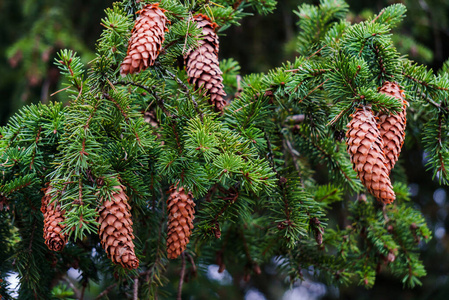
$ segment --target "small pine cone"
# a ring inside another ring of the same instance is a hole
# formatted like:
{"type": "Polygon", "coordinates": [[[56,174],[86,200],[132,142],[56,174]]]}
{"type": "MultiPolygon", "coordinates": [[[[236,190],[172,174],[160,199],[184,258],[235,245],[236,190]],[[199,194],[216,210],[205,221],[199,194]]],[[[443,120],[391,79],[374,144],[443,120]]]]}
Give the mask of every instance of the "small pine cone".
{"type": "Polygon", "coordinates": [[[168,258],[173,259],[177,258],[186,248],[193,228],[194,210],[195,204],[193,201],[193,196],[191,192],[186,192],[183,187],[178,188],[172,186],[169,192],[170,194],[167,200],[168,222],[167,245],[167,254],[168,258]]]}
{"type": "Polygon", "coordinates": [[[133,240],[134,239],[130,209],[130,205],[128,203],[128,196],[126,195],[124,186],[117,186],[118,191],[112,194],[111,200],[104,200],[99,210],[99,215],[96,221],[100,224],[99,231],[100,241],[108,256],[115,264],[119,264],[128,269],[136,269],[139,265],[139,261],[135,254],[133,240]]]}
{"type": "Polygon", "coordinates": [[[374,115],[372,111],[369,107],[366,107],[357,109],[356,113],[352,115],[352,119],[347,126],[348,130],[346,134],[347,140],[347,147],[354,169],[357,173],[362,183],[367,187],[368,191],[376,197],[380,201],[387,204],[393,202],[395,197],[385,164],[386,160],[383,150],[383,145],[374,115]]]}
{"type": "Polygon", "coordinates": [[[226,95],[223,83],[222,72],[219,67],[218,55],[219,47],[218,37],[215,31],[217,24],[212,22],[206,15],[199,14],[193,17],[193,19],[198,28],[202,28],[202,40],[199,41],[199,47],[195,49],[190,49],[185,56],[185,63],[189,79],[189,83],[194,85],[195,89],[203,89],[203,95],[210,95],[210,104],[214,105],[216,111],[222,111],[227,102],[223,99],[226,95]]]}
{"type": "Polygon", "coordinates": [[[61,223],[66,219],[64,218],[65,211],[61,210],[60,204],[56,201],[50,203],[52,198],[51,193],[53,187],[49,186],[44,189],[44,195],[41,201],[41,211],[44,217],[44,223],[43,236],[45,240],[45,243],[50,250],[55,251],[61,251],[65,246],[68,240],[68,235],[62,231],[67,226],[61,223]]]}
{"type": "Polygon", "coordinates": [[[165,39],[164,34],[168,29],[165,24],[169,22],[164,14],[165,10],[158,7],[159,3],[145,5],[143,9],[137,12],[140,16],[136,20],[129,43],[127,55],[121,65],[120,74],[123,76],[140,72],[148,67],[153,65],[160,52],[161,46],[165,39]]]}
{"type": "Polygon", "coordinates": [[[386,166],[389,174],[397,161],[405,138],[406,118],[406,107],[408,104],[406,100],[403,91],[397,83],[390,82],[386,81],[379,90],[379,92],[396,98],[403,106],[401,111],[395,115],[380,114],[378,122],[381,137],[383,141],[385,157],[386,157],[386,166]]]}

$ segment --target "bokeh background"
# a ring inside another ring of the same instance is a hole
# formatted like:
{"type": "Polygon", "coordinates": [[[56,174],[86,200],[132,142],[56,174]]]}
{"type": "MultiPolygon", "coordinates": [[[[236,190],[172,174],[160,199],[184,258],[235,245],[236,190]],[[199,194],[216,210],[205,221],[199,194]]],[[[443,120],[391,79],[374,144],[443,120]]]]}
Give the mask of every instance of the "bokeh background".
{"type": "MultiPolygon", "coordinates": [[[[68,48],[75,50],[86,65],[94,57],[95,43],[101,32],[100,19],[105,16],[104,9],[112,5],[112,0],[0,0],[0,125],[5,125],[9,117],[25,104],[53,101],[68,102],[63,93],[55,93],[63,88],[63,80],[53,62],[59,49],[68,48]]],[[[408,131],[405,145],[399,164],[407,167],[407,172],[400,175],[407,177],[413,203],[424,215],[433,233],[433,238],[430,243],[421,245],[422,257],[428,274],[423,280],[423,285],[412,290],[404,288],[401,282],[383,273],[377,278],[375,287],[369,290],[357,286],[339,287],[329,286],[315,280],[311,277],[302,283],[298,282],[290,288],[274,271],[277,262],[264,266],[266,275],[256,276],[246,283],[225,273],[217,273],[218,266],[200,266],[199,275],[186,286],[184,296],[188,299],[210,299],[211,295],[224,299],[281,299],[285,300],[302,299],[449,299],[449,248],[448,187],[439,185],[425,169],[426,156],[414,141],[417,137],[416,133],[408,131]]],[[[319,4],[319,1],[279,0],[276,12],[265,16],[257,15],[246,17],[238,27],[232,27],[220,33],[220,58],[233,58],[240,63],[242,75],[257,72],[265,72],[296,56],[297,17],[293,12],[302,3],[319,4]]],[[[402,25],[394,31],[394,39],[397,49],[419,63],[424,63],[437,72],[449,57],[449,0],[360,1],[349,0],[351,12],[347,17],[350,22],[359,22],[378,12],[387,5],[401,1],[408,9],[407,16],[402,25]]],[[[100,283],[92,283],[91,294],[96,294],[103,289],[100,283]]],[[[78,275],[73,269],[68,276],[68,282],[78,275]]],[[[176,276],[178,270],[169,270],[168,276],[176,276]]],[[[177,288],[169,285],[165,289],[177,288]]]]}

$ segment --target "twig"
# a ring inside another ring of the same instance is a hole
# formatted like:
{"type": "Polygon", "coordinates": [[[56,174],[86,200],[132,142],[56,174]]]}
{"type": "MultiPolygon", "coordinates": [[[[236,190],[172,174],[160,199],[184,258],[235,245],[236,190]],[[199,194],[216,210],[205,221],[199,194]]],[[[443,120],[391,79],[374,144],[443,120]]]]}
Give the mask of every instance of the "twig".
{"type": "Polygon", "coordinates": [[[178,289],[177,300],[181,300],[182,292],[182,288],[184,280],[185,270],[186,263],[185,260],[185,254],[184,252],[181,254],[182,264],[180,277],[179,286],[178,284],[178,289]]]}
{"type": "Polygon", "coordinates": [[[326,79],[326,80],[317,86],[308,93],[305,97],[301,99],[298,103],[299,104],[304,100],[310,95],[317,89],[324,85],[329,79],[326,79]]]}
{"type": "Polygon", "coordinates": [[[59,93],[68,89],[72,87],[72,85],[70,85],[65,88],[59,90],[51,94],[50,97],[51,97],[59,93]]]}
{"type": "Polygon", "coordinates": [[[99,300],[100,299],[104,296],[108,294],[112,289],[114,289],[117,284],[118,283],[115,283],[109,286],[101,293],[95,298],[95,300],[99,300]]]}
{"type": "Polygon", "coordinates": [[[137,276],[134,280],[133,293],[133,300],[138,300],[138,278],[137,276]]]}
{"type": "Polygon", "coordinates": [[[66,276],[63,277],[63,278],[65,281],[70,287],[74,292],[76,297],[81,300],[83,299],[84,291],[83,289],[83,293],[80,293],[79,289],[75,286],[71,280],[66,276]]]}
{"type": "Polygon", "coordinates": [[[297,170],[300,181],[303,188],[305,188],[304,182],[302,177],[301,170],[298,163],[297,158],[299,157],[299,153],[295,150],[291,144],[291,142],[286,138],[284,139],[287,151],[289,152],[292,158],[293,163],[296,170],[297,170]]]}
{"type": "Polygon", "coordinates": [[[325,45],[319,49],[308,57],[307,56],[307,60],[308,60],[312,57],[319,53],[322,49],[326,47],[328,45],[325,45]]]}
{"type": "Polygon", "coordinates": [[[197,268],[193,258],[192,255],[191,255],[187,253],[186,254],[192,266],[192,271],[195,275],[196,277],[197,272],[197,268]]]}
{"type": "Polygon", "coordinates": [[[81,300],[85,299],[84,298],[85,291],[87,286],[86,284],[83,284],[83,289],[82,287],[80,299],[81,300]]]}
{"type": "Polygon", "coordinates": [[[188,38],[190,24],[193,20],[192,19],[193,17],[191,13],[189,11],[189,18],[187,24],[187,29],[183,47],[182,51],[183,55],[185,52],[187,41],[187,36],[188,38]]]}
{"type": "Polygon", "coordinates": [[[383,9],[371,22],[371,23],[375,23],[380,16],[385,12],[385,9],[383,9]]]}

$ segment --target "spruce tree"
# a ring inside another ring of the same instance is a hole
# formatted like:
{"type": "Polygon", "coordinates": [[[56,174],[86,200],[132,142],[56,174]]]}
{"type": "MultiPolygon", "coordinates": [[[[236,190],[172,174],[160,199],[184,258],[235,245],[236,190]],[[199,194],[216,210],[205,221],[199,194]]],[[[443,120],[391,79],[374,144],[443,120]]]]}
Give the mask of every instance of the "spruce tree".
{"type": "MultiPolygon", "coordinates": [[[[386,157],[388,141],[396,141],[394,156],[399,155],[405,122],[394,133],[398,137],[385,141],[382,124],[385,119],[404,119],[407,113],[407,132],[404,143],[413,142],[424,147],[428,166],[438,183],[447,185],[449,180],[449,77],[446,67],[436,74],[399,53],[393,45],[391,30],[405,18],[406,6],[399,4],[390,5],[364,21],[352,24],[347,21],[348,5],[342,0],[321,0],[318,6],[305,4],[298,7],[300,33],[297,38],[298,57],[264,74],[249,74],[240,79],[238,62],[230,58],[218,62],[219,36],[230,26],[238,24],[250,8],[262,15],[275,9],[276,1],[219,0],[215,2],[164,0],[157,3],[124,0],[107,9],[101,23],[104,29],[97,43],[95,58],[87,65],[71,50],[61,50],[55,64],[66,78],[67,86],[58,92],[71,100],[67,106],[57,103],[30,105],[23,108],[1,129],[0,150],[0,247],[0,276],[16,271],[20,277],[19,299],[49,299],[70,294],[65,287],[67,269],[76,268],[81,274],[72,291],[79,299],[93,282],[105,284],[105,290],[94,296],[107,299],[109,292],[121,298],[148,299],[181,297],[182,289],[196,280],[185,283],[186,279],[205,271],[204,267],[216,263],[222,273],[226,267],[235,280],[256,278],[274,259],[278,274],[293,282],[312,275],[328,284],[374,286],[378,273],[387,272],[412,289],[427,274],[419,257],[419,247],[430,239],[431,234],[420,211],[409,202],[409,193],[400,158],[391,171],[386,157]],[[167,18],[166,31],[139,16],[148,3],[167,18]],[[68,242],[59,253],[48,250],[48,231],[56,229],[68,242]],[[144,41],[135,25],[152,28],[151,40],[144,41]],[[400,102],[395,93],[381,90],[388,81],[400,88],[400,102]],[[124,61],[140,72],[121,72],[124,61]],[[152,52],[151,63],[142,63],[146,50],[152,52]],[[64,221],[53,226],[47,218],[64,221]],[[338,219],[331,211],[335,209],[342,212],[338,219]],[[201,55],[211,61],[204,65],[201,55]]],[[[0,292],[5,299],[11,299],[11,289],[3,280],[0,292]]]]}

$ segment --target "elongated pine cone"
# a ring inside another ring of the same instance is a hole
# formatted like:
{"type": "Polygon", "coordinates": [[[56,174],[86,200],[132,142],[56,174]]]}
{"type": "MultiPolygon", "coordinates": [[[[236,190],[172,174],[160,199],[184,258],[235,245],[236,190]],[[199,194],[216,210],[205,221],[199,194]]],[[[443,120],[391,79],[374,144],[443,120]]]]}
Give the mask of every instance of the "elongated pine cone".
{"type": "Polygon", "coordinates": [[[367,107],[357,109],[356,113],[352,115],[352,119],[347,126],[348,130],[346,134],[347,149],[352,161],[354,170],[357,172],[362,183],[367,187],[368,191],[376,197],[380,201],[386,204],[393,202],[395,197],[387,170],[385,156],[383,150],[383,144],[377,124],[371,108],[367,107]]]}
{"type": "Polygon", "coordinates": [[[379,90],[379,92],[396,98],[402,105],[402,109],[398,114],[394,115],[380,114],[378,121],[381,138],[382,138],[384,147],[383,149],[386,157],[386,166],[389,174],[397,161],[405,138],[406,118],[406,107],[408,103],[405,99],[405,95],[398,84],[396,83],[386,81],[379,90]]]}
{"type": "Polygon", "coordinates": [[[168,258],[173,259],[177,258],[186,248],[193,228],[194,210],[195,204],[193,201],[193,196],[191,192],[187,192],[183,187],[178,188],[172,186],[169,192],[170,194],[167,200],[168,222],[167,247],[167,254],[168,258]]]}
{"type": "Polygon", "coordinates": [[[61,210],[60,204],[56,201],[50,202],[52,198],[51,193],[53,187],[49,186],[44,189],[44,195],[41,201],[41,211],[44,216],[44,225],[43,236],[45,240],[45,243],[50,250],[55,251],[60,251],[66,246],[68,239],[68,235],[62,231],[67,226],[61,223],[66,219],[64,218],[65,211],[61,210]]]}
{"type": "Polygon", "coordinates": [[[128,203],[128,196],[126,195],[124,186],[116,186],[117,191],[112,194],[111,200],[104,200],[99,210],[99,214],[97,221],[100,225],[99,230],[99,234],[102,245],[109,257],[115,264],[119,264],[128,269],[136,269],[139,265],[139,261],[135,254],[133,241],[134,237],[132,227],[133,223],[131,219],[130,206],[128,203]]]}
{"type": "Polygon", "coordinates": [[[206,15],[198,14],[193,19],[197,27],[202,29],[202,38],[199,42],[199,47],[195,49],[190,49],[185,56],[185,62],[189,83],[194,85],[195,89],[203,89],[203,95],[210,95],[210,104],[214,105],[216,111],[222,111],[226,103],[224,99],[225,95],[222,74],[222,72],[219,67],[218,55],[219,47],[218,37],[215,31],[217,24],[212,22],[206,15]]]}
{"type": "Polygon", "coordinates": [[[169,22],[164,14],[165,10],[158,7],[159,3],[145,5],[143,9],[137,12],[140,16],[136,19],[129,43],[128,48],[127,55],[121,65],[120,74],[123,76],[140,72],[148,67],[153,65],[160,52],[161,46],[165,39],[164,34],[168,29],[165,24],[169,22]]]}

